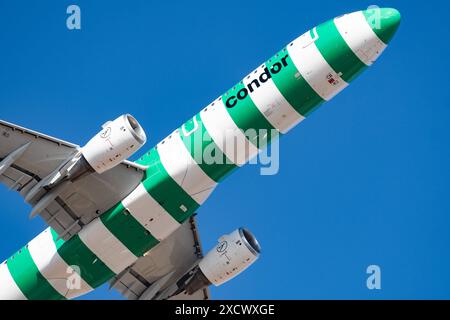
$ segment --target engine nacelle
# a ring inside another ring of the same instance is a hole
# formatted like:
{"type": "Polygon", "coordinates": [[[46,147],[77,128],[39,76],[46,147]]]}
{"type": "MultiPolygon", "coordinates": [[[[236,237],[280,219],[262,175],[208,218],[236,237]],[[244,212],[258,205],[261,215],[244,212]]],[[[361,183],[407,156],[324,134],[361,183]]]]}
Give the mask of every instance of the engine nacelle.
{"type": "Polygon", "coordinates": [[[128,158],[146,143],[146,135],[143,129],[134,117],[128,114],[124,114],[113,121],[108,122],[103,125],[103,129],[86,144],[81,150],[83,156],[89,164],[96,172],[100,174],[114,167],[128,158]]]}
{"type": "Polygon", "coordinates": [[[240,228],[230,234],[222,236],[219,240],[219,244],[202,259],[197,267],[193,272],[193,276],[188,280],[184,287],[188,294],[192,294],[205,287],[211,284],[219,286],[234,278],[245,270],[257,260],[260,254],[261,250],[260,246],[258,242],[251,232],[244,228],[240,228]]]}

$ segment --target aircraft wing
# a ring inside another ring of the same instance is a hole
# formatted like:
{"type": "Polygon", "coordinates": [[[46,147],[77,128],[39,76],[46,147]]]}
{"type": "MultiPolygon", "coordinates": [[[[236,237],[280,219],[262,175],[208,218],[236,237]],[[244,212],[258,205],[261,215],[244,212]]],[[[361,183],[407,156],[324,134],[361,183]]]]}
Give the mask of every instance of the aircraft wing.
{"type": "MultiPolygon", "coordinates": [[[[39,214],[63,239],[67,240],[80,231],[85,225],[120,201],[132,191],[141,181],[145,172],[145,168],[131,162],[125,161],[101,175],[94,173],[66,185],[63,191],[44,208],[39,214]]],[[[66,161],[79,152],[80,146],[0,120],[0,182],[9,188],[18,192],[25,198],[32,188],[43,179],[56,170],[66,161]]],[[[47,190],[43,189],[39,193],[40,200],[45,197],[47,190]]],[[[37,201],[30,201],[30,206],[35,206],[37,201]]]]}
{"type": "Polygon", "coordinates": [[[110,287],[115,289],[121,293],[125,298],[132,300],[160,300],[164,299],[175,300],[209,300],[210,296],[209,289],[203,289],[190,296],[183,293],[178,294],[174,296],[167,296],[170,292],[170,288],[194,266],[199,262],[203,255],[198,233],[197,225],[194,216],[187,221],[175,232],[147,254],[137,260],[137,262],[115,277],[110,283],[110,287]]]}

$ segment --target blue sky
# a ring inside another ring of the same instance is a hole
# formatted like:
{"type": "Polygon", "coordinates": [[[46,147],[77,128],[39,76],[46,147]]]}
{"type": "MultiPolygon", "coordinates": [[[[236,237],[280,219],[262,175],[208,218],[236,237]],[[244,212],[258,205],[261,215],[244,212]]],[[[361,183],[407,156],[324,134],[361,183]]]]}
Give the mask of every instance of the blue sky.
{"type": "MultiPolygon", "coordinates": [[[[82,145],[98,131],[101,124],[123,113],[132,113],[146,129],[149,148],[293,39],[319,23],[344,13],[363,9],[372,4],[396,7],[402,14],[402,23],[396,36],[378,62],[335,99],[325,105],[281,140],[280,173],[274,176],[260,176],[258,166],[248,166],[231,175],[198,212],[203,248],[210,249],[220,235],[245,225],[255,233],[263,248],[262,258],[237,279],[211,292],[214,299],[311,299],[450,298],[450,196],[450,158],[449,53],[447,14],[450,5],[443,1],[432,6],[412,5],[410,1],[388,1],[376,3],[360,1],[216,1],[180,3],[157,1],[48,1],[0,1],[0,118],[82,145]],[[369,291],[366,286],[366,267],[373,264],[380,265],[382,272],[382,291],[369,291]],[[67,6],[73,3],[81,7],[82,31],[69,31],[65,24],[67,6]]],[[[6,258],[44,229],[41,219],[28,220],[29,208],[18,195],[0,187],[0,200],[3,206],[0,216],[0,260],[6,258]]],[[[119,298],[118,294],[102,288],[86,297],[92,299],[119,298]]]]}

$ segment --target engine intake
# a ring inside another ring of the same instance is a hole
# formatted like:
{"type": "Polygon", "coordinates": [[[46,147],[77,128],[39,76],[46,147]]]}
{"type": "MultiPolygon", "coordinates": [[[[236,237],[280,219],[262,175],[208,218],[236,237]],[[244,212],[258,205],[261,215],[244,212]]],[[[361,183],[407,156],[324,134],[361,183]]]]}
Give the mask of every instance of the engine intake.
{"type": "Polygon", "coordinates": [[[222,236],[219,240],[219,244],[206,255],[192,272],[193,276],[188,280],[184,286],[185,291],[190,295],[212,284],[219,286],[229,281],[239,275],[257,260],[261,252],[261,248],[258,242],[252,233],[248,229],[240,228],[230,234],[222,236]]]}
{"type": "Polygon", "coordinates": [[[81,150],[82,155],[93,169],[100,174],[114,167],[128,158],[146,143],[146,135],[143,129],[136,119],[129,114],[125,114],[112,121],[105,123],[102,130],[89,141],[81,150]]]}

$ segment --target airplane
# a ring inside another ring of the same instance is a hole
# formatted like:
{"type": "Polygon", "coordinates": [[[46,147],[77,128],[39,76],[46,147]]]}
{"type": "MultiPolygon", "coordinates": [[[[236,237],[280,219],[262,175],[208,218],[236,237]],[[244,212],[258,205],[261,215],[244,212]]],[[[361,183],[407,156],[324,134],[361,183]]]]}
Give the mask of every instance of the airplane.
{"type": "Polygon", "coordinates": [[[0,265],[0,300],[20,300],[75,299],[106,283],[130,300],[193,300],[210,299],[209,286],[220,286],[234,278],[252,265],[260,256],[261,248],[255,236],[247,228],[239,228],[221,237],[216,247],[203,255],[196,220],[196,212],[223,179],[253,158],[274,139],[281,137],[311,114],[319,105],[331,99],[377,60],[397,31],[401,18],[400,13],[394,8],[374,8],[342,15],[317,26],[297,38],[245,77],[237,84],[183,124],[135,162],[128,161],[145,143],[147,138],[144,129],[132,115],[126,114],[104,124],[99,132],[82,147],[5,121],[0,120],[0,182],[19,193],[32,208],[30,218],[39,216],[50,226],[0,265]]]}

